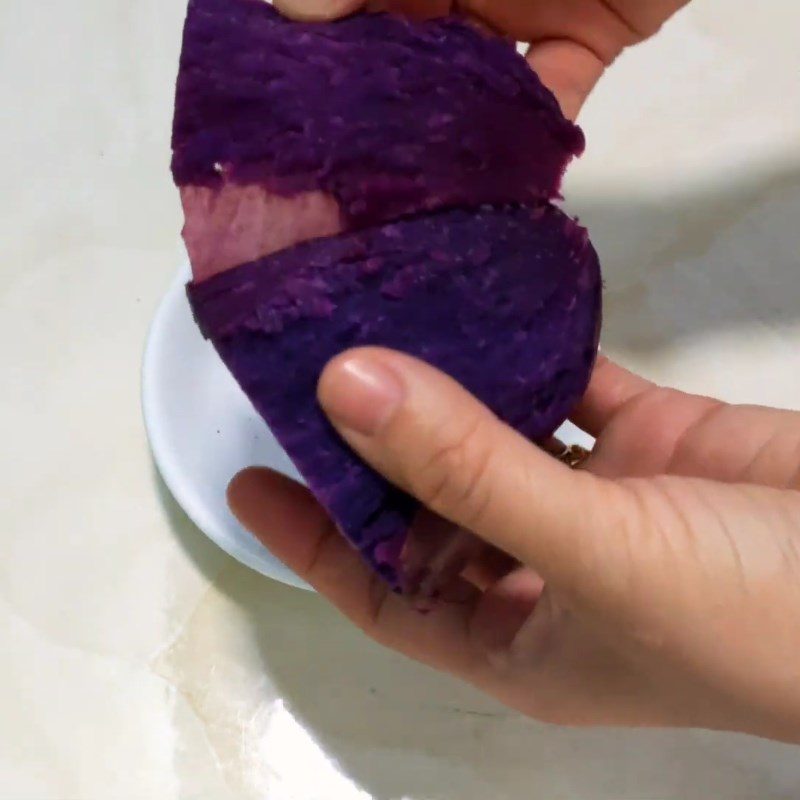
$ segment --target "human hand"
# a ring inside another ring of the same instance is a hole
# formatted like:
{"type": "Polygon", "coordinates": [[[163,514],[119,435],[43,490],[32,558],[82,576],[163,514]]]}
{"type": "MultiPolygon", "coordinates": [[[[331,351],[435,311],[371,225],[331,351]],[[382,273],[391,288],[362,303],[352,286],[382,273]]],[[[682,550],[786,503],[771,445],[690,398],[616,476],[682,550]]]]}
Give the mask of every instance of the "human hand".
{"type": "Polygon", "coordinates": [[[566,115],[574,119],[586,98],[605,70],[625,49],[652,36],[670,16],[687,4],[688,0],[518,0],[347,0],[275,0],[275,5],[287,15],[306,20],[324,20],[346,15],[362,8],[403,11],[419,16],[440,16],[452,12],[463,13],[495,31],[512,39],[529,43],[528,60],[544,82],[558,98],[566,115]]]}
{"type": "Polygon", "coordinates": [[[689,726],[740,731],[800,742],[800,429],[800,413],[752,407],[739,407],[658,387],[603,359],[597,367],[589,391],[573,419],[599,439],[593,454],[581,470],[572,471],[507,427],[448,377],[409,356],[369,348],[341,355],[324,371],[319,398],[340,433],[366,460],[434,511],[515,559],[511,562],[481,560],[468,566],[438,608],[423,616],[371,574],[304,488],[267,470],[248,470],[233,480],[228,498],[239,519],[276,555],[378,642],[469,682],[513,708],[542,720],[571,725],[689,726]]]}

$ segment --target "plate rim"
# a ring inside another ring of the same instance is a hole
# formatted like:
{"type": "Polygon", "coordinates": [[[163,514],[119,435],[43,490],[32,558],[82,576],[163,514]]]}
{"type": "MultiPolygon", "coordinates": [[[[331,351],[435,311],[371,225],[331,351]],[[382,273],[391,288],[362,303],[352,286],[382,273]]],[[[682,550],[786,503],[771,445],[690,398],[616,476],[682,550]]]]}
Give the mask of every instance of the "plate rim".
{"type": "Polygon", "coordinates": [[[184,285],[190,274],[188,261],[180,266],[177,273],[160,299],[146,334],[140,370],[140,402],[147,441],[157,470],[173,498],[196,527],[225,553],[249,568],[266,577],[299,589],[314,591],[311,587],[280,562],[276,560],[277,569],[272,569],[263,561],[228,536],[222,535],[201,504],[197,503],[193,494],[184,490],[183,472],[179,466],[171,448],[167,447],[162,415],[158,411],[156,367],[158,360],[159,345],[168,327],[172,307],[178,300],[178,294],[184,294],[184,285]]]}

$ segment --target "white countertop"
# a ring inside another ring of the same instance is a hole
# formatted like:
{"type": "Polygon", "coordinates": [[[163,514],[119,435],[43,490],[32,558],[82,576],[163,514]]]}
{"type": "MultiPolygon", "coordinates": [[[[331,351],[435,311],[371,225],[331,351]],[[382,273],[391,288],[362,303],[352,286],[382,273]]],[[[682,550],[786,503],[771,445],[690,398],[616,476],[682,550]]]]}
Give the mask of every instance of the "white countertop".
{"type": "MultiPolygon", "coordinates": [[[[78,0],[56,3],[4,0],[0,6],[0,141],[2,147],[0,330],[2,449],[0,457],[0,800],[103,800],[268,798],[272,800],[623,800],[775,800],[800,794],[800,751],[747,738],[692,732],[580,732],[542,727],[498,708],[466,688],[373,646],[336,617],[317,597],[268,582],[228,559],[194,529],[167,495],[151,464],[139,410],[139,362],[147,325],[180,260],[178,201],[167,172],[171,98],[183,12],[183,0],[78,0]]],[[[655,41],[621,60],[582,117],[591,146],[567,182],[568,206],[590,226],[605,263],[608,287],[605,350],[654,378],[726,398],[798,407],[800,397],[800,4],[784,1],[699,0],[655,41]]]]}

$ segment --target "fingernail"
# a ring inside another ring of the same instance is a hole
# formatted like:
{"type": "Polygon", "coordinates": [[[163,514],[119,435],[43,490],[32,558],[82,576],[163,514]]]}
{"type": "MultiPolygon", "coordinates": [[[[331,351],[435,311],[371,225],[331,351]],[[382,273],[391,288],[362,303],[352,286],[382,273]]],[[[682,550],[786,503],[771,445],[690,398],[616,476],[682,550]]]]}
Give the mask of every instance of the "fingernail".
{"type": "Polygon", "coordinates": [[[281,12],[298,20],[313,20],[317,21],[334,19],[356,10],[359,0],[281,0],[274,4],[281,12]]]}
{"type": "Polygon", "coordinates": [[[337,425],[348,428],[355,432],[369,436],[377,434],[389,421],[403,400],[404,388],[399,378],[390,368],[374,359],[358,356],[352,356],[328,368],[323,374],[319,389],[319,400],[326,412],[337,425]]]}

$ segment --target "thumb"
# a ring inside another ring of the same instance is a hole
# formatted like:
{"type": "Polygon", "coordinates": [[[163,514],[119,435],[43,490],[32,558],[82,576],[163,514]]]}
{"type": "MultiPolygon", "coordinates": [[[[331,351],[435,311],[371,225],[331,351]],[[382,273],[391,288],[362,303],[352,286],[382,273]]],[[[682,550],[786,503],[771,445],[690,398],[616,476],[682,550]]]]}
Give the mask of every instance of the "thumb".
{"type": "Polygon", "coordinates": [[[636,503],[622,486],[584,472],[574,472],[537,448],[497,418],[453,380],[428,365],[397,352],[371,348],[347,352],[332,361],[324,371],[319,384],[319,401],[342,437],[372,466],[434,511],[536,569],[547,580],[585,591],[591,586],[620,581],[614,556],[630,559],[626,533],[639,513],[636,503]]]}

